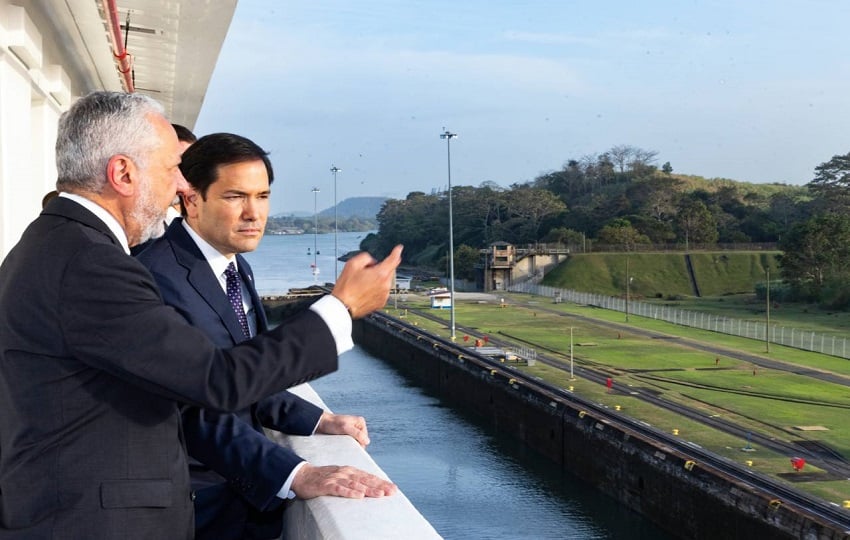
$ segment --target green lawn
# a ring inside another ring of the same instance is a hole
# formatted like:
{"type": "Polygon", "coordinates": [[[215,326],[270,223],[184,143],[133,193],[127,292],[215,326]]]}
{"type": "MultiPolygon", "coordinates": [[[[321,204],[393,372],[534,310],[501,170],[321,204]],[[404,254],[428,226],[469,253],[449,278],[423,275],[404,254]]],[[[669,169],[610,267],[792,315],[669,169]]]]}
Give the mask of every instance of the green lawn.
{"type": "MultiPolygon", "coordinates": [[[[824,310],[814,305],[806,304],[780,304],[772,301],[770,313],[771,326],[778,325],[841,337],[850,336],[850,312],[839,312],[832,310],[824,310]]],[[[766,322],[766,302],[756,298],[754,293],[697,298],[693,297],[685,297],[675,300],[664,300],[642,299],[650,302],[690,311],[700,312],[752,321],[766,322]]]]}
{"type": "MultiPolygon", "coordinates": [[[[471,328],[469,344],[477,337],[490,335],[558,357],[569,365],[569,328],[573,327],[574,361],[576,365],[588,365],[611,374],[619,386],[650,389],[673,401],[736,421],[748,429],[786,440],[804,439],[820,441],[850,458],[850,425],[845,421],[850,413],[850,388],[790,373],[759,368],[753,376],[753,365],[724,355],[714,355],[688,348],[677,337],[721,346],[731,352],[740,350],[789,363],[850,376],[850,361],[773,345],[767,355],[764,343],[675,325],[632,315],[627,326],[622,313],[571,304],[553,304],[549,299],[528,295],[504,294],[510,305],[502,309],[497,303],[458,302],[455,309],[457,326],[471,328]],[[664,333],[674,339],[651,339],[630,332],[630,328],[642,328],[664,333]],[[597,323],[581,321],[570,315],[580,315],[624,325],[614,330],[597,323]],[[824,431],[800,431],[798,426],[823,426],[824,431]]],[[[779,478],[791,471],[789,457],[757,448],[755,452],[742,452],[748,442],[647,404],[632,396],[609,393],[604,386],[584,380],[568,381],[569,373],[538,363],[534,367],[521,368],[561,388],[572,387],[577,394],[612,408],[619,405],[623,412],[666,431],[678,430],[679,435],[728,458],[779,478]]],[[[795,487],[837,503],[850,499],[850,481],[794,482],[795,487]]],[[[428,310],[429,314],[438,315],[445,322],[437,323],[409,313],[406,319],[439,336],[448,337],[449,310],[428,310]]],[[[410,294],[406,306],[428,308],[427,299],[410,294]]],[[[464,330],[457,332],[458,343],[463,343],[464,330]]],[[[405,314],[403,310],[387,309],[393,315],[405,314]]]]}
{"type": "MultiPolygon", "coordinates": [[[[573,254],[568,259],[546,274],[542,284],[556,287],[616,296],[625,296],[627,278],[631,278],[630,292],[636,299],[687,297],[696,296],[687,270],[685,253],[633,253],[599,253],[573,254]]],[[[765,252],[722,251],[718,252],[690,252],[695,279],[703,296],[741,293],[755,290],[755,284],[764,282],[768,267],[774,277],[779,277],[779,270],[776,257],[780,252],[765,252]]]]}

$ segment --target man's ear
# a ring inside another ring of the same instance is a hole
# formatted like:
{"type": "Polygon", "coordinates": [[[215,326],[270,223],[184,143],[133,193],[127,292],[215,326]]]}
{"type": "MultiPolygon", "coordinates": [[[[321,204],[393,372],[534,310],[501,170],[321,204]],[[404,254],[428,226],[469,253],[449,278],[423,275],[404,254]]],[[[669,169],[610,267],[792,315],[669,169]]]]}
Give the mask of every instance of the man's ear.
{"type": "Polygon", "coordinates": [[[132,196],[136,193],[138,180],[138,169],[132,159],[124,155],[119,154],[111,157],[108,162],[106,171],[107,175],[107,183],[111,189],[122,196],[128,197],[132,196]]]}
{"type": "Polygon", "coordinates": [[[189,217],[197,217],[198,213],[198,201],[200,196],[197,192],[193,190],[182,194],[183,205],[186,211],[186,215],[189,217]]]}

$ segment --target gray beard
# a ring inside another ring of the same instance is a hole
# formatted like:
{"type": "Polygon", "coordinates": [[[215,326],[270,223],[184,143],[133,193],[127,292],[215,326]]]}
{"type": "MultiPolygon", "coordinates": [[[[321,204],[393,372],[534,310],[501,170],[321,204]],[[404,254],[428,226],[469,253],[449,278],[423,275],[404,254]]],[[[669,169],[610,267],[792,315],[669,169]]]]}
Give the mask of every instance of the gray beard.
{"type": "Polygon", "coordinates": [[[151,239],[162,235],[163,231],[163,223],[165,219],[167,210],[156,206],[152,191],[146,186],[138,200],[136,206],[131,214],[131,218],[139,224],[141,229],[140,234],[139,244],[143,243],[151,239]]]}

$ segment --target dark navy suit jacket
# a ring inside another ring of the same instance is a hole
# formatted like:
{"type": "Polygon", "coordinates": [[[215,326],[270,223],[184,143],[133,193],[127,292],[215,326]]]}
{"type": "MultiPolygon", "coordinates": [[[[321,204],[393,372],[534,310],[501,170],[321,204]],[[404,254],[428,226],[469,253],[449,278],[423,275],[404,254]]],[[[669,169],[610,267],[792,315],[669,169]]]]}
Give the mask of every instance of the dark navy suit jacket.
{"type": "MultiPolygon", "coordinates": [[[[183,425],[188,452],[193,461],[190,468],[195,498],[196,538],[272,538],[280,534],[282,502],[276,495],[286,478],[302,459],[293,452],[278,445],[263,434],[263,426],[291,434],[311,435],[322,413],[322,409],[288,392],[280,392],[234,414],[187,406],[183,411],[183,425]]],[[[152,272],[167,305],[174,307],[188,322],[206,333],[217,346],[228,347],[245,340],[236,316],[226,295],[204,256],[184,227],[181,220],[176,219],[163,236],[155,241],[136,257],[152,272]]],[[[267,319],[255,287],[251,268],[242,256],[237,255],[237,267],[250,293],[259,332],[267,330],[267,319]]]]}
{"type": "Polygon", "coordinates": [[[60,196],[51,201],[0,265],[0,522],[0,538],[189,539],[193,534],[190,480],[180,424],[179,402],[234,412],[269,395],[336,370],[338,358],[332,333],[318,315],[306,309],[282,325],[229,350],[217,348],[205,335],[164,304],[154,280],[146,267],[127,255],[106,224],[78,203],[60,196]]]}

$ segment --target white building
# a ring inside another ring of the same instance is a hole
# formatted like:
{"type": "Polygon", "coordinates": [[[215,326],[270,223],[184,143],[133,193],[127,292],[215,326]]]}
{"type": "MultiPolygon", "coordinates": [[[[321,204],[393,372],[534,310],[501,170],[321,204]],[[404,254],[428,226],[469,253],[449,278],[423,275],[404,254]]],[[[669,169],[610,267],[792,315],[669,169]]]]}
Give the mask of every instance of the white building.
{"type": "Polygon", "coordinates": [[[442,288],[438,289],[432,289],[429,293],[432,309],[450,309],[452,306],[452,296],[448,289],[442,288]]]}
{"type": "Polygon", "coordinates": [[[123,0],[0,0],[0,260],[4,257],[19,239],[24,229],[40,213],[42,197],[54,188],[56,174],[54,148],[58,118],[76,98],[95,90],[132,90],[150,95],[162,102],[171,121],[192,128],[200,111],[210,78],[236,6],[236,0],[123,0]],[[125,38],[127,46],[122,65],[114,52],[123,48],[125,38]],[[117,47],[112,37],[117,33],[117,47]]]}

